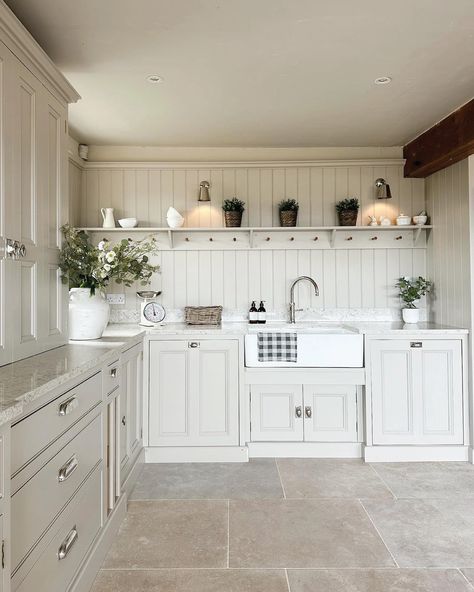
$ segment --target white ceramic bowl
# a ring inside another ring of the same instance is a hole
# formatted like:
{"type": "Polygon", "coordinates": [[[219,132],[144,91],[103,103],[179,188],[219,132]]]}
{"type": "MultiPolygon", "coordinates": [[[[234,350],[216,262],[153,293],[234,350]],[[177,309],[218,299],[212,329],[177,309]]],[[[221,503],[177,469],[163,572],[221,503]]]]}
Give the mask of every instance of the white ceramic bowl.
{"type": "Polygon", "coordinates": [[[118,220],[119,225],[123,228],[132,228],[137,226],[138,220],[135,218],[126,218],[118,220]]]}
{"type": "Polygon", "coordinates": [[[413,221],[415,225],[422,225],[426,224],[427,220],[427,216],[425,215],[418,215],[413,217],[413,221]]]}
{"type": "Polygon", "coordinates": [[[181,216],[168,216],[167,218],[167,222],[170,228],[179,228],[183,226],[184,222],[184,218],[181,216]]]}

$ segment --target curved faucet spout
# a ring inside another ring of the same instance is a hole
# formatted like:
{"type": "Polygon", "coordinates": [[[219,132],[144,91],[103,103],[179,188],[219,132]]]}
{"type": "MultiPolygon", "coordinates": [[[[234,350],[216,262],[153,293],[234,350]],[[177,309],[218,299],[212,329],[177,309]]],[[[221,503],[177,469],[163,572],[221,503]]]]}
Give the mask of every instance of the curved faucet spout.
{"type": "Polygon", "coordinates": [[[311,277],[307,276],[299,276],[291,285],[290,290],[290,294],[289,315],[290,317],[289,322],[293,324],[296,322],[295,317],[296,307],[295,309],[294,291],[296,284],[304,280],[309,281],[313,286],[315,291],[315,295],[319,297],[319,288],[317,283],[311,277]]]}

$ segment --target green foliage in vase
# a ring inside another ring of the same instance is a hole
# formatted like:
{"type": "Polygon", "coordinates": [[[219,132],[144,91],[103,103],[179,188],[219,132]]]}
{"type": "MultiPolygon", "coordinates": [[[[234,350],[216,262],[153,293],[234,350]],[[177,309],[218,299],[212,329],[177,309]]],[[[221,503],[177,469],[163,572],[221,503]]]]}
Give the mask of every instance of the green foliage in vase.
{"type": "Polygon", "coordinates": [[[236,197],[229,199],[225,199],[223,202],[222,208],[224,212],[232,212],[230,211],[239,212],[244,212],[245,208],[245,201],[240,200],[236,197]]]}
{"type": "Polygon", "coordinates": [[[359,202],[357,198],[347,198],[345,199],[340,201],[336,203],[336,208],[337,212],[352,211],[358,211],[359,209],[359,202]]]}
{"type": "Polygon", "coordinates": [[[396,285],[399,289],[399,294],[400,298],[404,303],[406,308],[414,309],[416,307],[414,303],[427,294],[432,289],[432,282],[420,276],[418,278],[400,277],[396,285]]]}
{"type": "Polygon", "coordinates": [[[129,287],[135,282],[139,282],[143,286],[148,285],[154,272],[159,272],[159,266],[150,264],[149,256],[156,254],[158,250],[156,240],[150,237],[140,240],[124,239],[114,245],[104,238],[97,246],[93,245],[88,234],[66,225],[61,228],[64,238],[63,244],[59,257],[59,266],[61,270],[63,283],[68,284],[70,288],[89,288],[92,295],[98,290],[104,290],[112,280],[119,284],[129,287]]]}
{"type": "Polygon", "coordinates": [[[298,212],[299,208],[299,206],[298,202],[294,199],[283,199],[278,205],[279,210],[280,212],[285,211],[293,211],[298,212]]]}

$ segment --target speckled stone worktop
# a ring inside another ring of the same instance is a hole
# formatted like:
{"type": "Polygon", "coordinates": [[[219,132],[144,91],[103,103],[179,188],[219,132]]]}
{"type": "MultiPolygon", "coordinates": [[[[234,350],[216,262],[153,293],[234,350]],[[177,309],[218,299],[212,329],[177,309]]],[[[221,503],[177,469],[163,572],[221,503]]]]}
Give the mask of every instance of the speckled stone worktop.
{"type": "MultiPolygon", "coordinates": [[[[0,426],[28,412],[28,406],[43,396],[46,403],[49,392],[114,357],[119,352],[141,341],[146,334],[151,338],[161,336],[202,335],[219,337],[224,336],[242,337],[249,332],[249,325],[245,322],[231,322],[216,326],[190,326],[183,323],[171,323],[148,329],[135,324],[117,324],[109,326],[101,339],[92,341],[70,342],[69,344],[0,368],[0,426]]],[[[366,335],[392,335],[415,334],[421,336],[463,334],[468,333],[467,329],[448,327],[425,322],[414,325],[408,325],[401,322],[357,322],[351,321],[339,323],[347,329],[366,335]]],[[[312,321],[296,324],[294,329],[332,325],[337,324],[312,321]]],[[[274,327],[276,332],[287,324],[275,322],[267,324],[267,328],[274,327]]]]}
{"type": "Polygon", "coordinates": [[[0,369],[0,426],[18,417],[28,411],[28,406],[43,396],[46,403],[48,393],[102,363],[106,362],[123,349],[131,346],[142,339],[144,334],[143,328],[137,325],[129,326],[112,326],[106,330],[104,337],[98,340],[91,341],[71,342],[69,344],[2,367],[0,369]]]}

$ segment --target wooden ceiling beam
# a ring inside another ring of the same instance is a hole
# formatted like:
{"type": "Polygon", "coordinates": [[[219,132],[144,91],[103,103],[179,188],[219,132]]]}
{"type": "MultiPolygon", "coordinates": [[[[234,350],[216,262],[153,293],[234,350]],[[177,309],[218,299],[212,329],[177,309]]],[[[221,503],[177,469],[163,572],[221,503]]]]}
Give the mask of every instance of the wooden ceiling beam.
{"type": "Polygon", "coordinates": [[[454,112],[425,132],[404,146],[403,154],[406,161],[404,169],[404,177],[426,177],[463,159],[470,155],[474,154],[474,98],[472,100],[454,112]]]}

